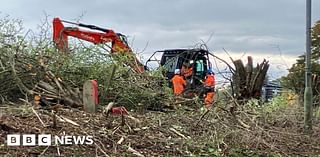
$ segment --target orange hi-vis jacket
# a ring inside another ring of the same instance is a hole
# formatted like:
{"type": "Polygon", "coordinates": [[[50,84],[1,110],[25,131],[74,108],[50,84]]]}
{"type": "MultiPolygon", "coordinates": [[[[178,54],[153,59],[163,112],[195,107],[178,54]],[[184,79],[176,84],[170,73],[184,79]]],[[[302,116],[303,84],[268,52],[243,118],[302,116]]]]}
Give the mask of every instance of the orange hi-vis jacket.
{"type": "Polygon", "coordinates": [[[175,95],[179,95],[183,93],[184,87],[186,85],[186,81],[184,80],[183,76],[179,75],[174,75],[174,77],[172,79],[173,86],[174,92],[175,95]]]}
{"type": "Polygon", "coordinates": [[[204,83],[205,86],[208,87],[214,87],[215,85],[215,76],[213,75],[207,75],[207,77],[204,83]]]}
{"type": "MultiPolygon", "coordinates": [[[[209,91],[211,92],[207,92],[205,98],[205,104],[207,108],[211,107],[211,106],[213,102],[214,96],[214,94],[215,96],[214,91],[209,91]]],[[[214,88],[215,86],[215,76],[213,75],[209,75],[211,74],[207,75],[207,77],[204,83],[205,88],[206,87],[209,87],[214,88]]]]}

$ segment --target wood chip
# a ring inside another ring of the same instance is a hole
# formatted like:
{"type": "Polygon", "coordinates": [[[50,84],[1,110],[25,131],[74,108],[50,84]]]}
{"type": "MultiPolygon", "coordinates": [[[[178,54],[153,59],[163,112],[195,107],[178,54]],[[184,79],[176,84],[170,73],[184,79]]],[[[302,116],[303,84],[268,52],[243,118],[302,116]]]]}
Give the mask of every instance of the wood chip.
{"type": "Polygon", "coordinates": [[[123,135],[117,143],[119,146],[124,140],[124,138],[123,135]]]}
{"type": "Polygon", "coordinates": [[[185,139],[188,139],[186,136],[179,132],[175,129],[174,128],[170,128],[168,129],[172,131],[181,137],[185,139]]]}
{"type": "Polygon", "coordinates": [[[133,147],[128,146],[128,151],[133,153],[133,154],[138,156],[141,157],[145,157],[145,156],[132,148],[133,147]]]}
{"type": "Polygon", "coordinates": [[[76,126],[80,126],[80,125],[73,121],[69,119],[62,116],[61,115],[61,119],[62,119],[66,122],[67,122],[76,126]]]}

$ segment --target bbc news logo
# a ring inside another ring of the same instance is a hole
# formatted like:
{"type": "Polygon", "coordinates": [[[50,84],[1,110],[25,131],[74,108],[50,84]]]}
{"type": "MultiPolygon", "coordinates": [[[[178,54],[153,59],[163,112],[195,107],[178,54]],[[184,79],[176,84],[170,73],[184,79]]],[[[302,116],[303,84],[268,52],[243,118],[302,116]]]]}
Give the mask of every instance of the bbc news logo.
{"type": "Polygon", "coordinates": [[[37,146],[35,145],[41,146],[60,145],[89,145],[93,144],[93,136],[72,136],[68,135],[60,136],[55,135],[53,136],[49,134],[41,134],[37,135],[33,134],[21,134],[23,135],[17,134],[8,134],[7,137],[7,145],[10,146],[21,146],[19,145],[26,146],[37,146]]]}

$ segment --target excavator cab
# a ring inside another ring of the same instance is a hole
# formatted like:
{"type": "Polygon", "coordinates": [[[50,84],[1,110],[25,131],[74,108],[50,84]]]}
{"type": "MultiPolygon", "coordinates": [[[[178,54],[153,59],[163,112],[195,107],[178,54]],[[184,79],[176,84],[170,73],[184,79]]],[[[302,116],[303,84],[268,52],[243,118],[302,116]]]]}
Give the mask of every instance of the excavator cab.
{"type": "Polygon", "coordinates": [[[155,61],[161,66],[165,69],[164,74],[164,75],[167,79],[169,82],[169,87],[172,87],[172,84],[170,80],[171,80],[174,75],[175,68],[176,69],[182,69],[184,65],[189,67],[187,68],[192,68],[192,72],[191,76],[185,77],[187,84],[184,94],[187,96],[192,96],[190,95],[195,94],[201,92],[202,82],[205,78],[208,68],[212,66],[211,65],[209,61],[208,52],[207,50],[201,49],[169,49],[171,50],[157,51],[147,60],[146,65],[150,64],[155,61]],[[159,57],[159,53],[161,56],[161,60],[157,60],[156,57],[159,57]]]}

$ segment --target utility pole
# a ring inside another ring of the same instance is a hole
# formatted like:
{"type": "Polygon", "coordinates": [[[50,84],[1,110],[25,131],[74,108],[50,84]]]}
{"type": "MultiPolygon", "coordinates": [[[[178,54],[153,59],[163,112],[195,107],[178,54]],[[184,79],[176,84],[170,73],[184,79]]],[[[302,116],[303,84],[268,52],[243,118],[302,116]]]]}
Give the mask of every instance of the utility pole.
{"type": "Polygon", "coordinates": [[[306,49],[305,72],[305,82],[304,101],[304,128],[306,132],[310,132],[312,129],[312,106],[313,102],[312,97],[313,97],[312,93],[311,82],[311,0],[306,0],[306,49]]]}

